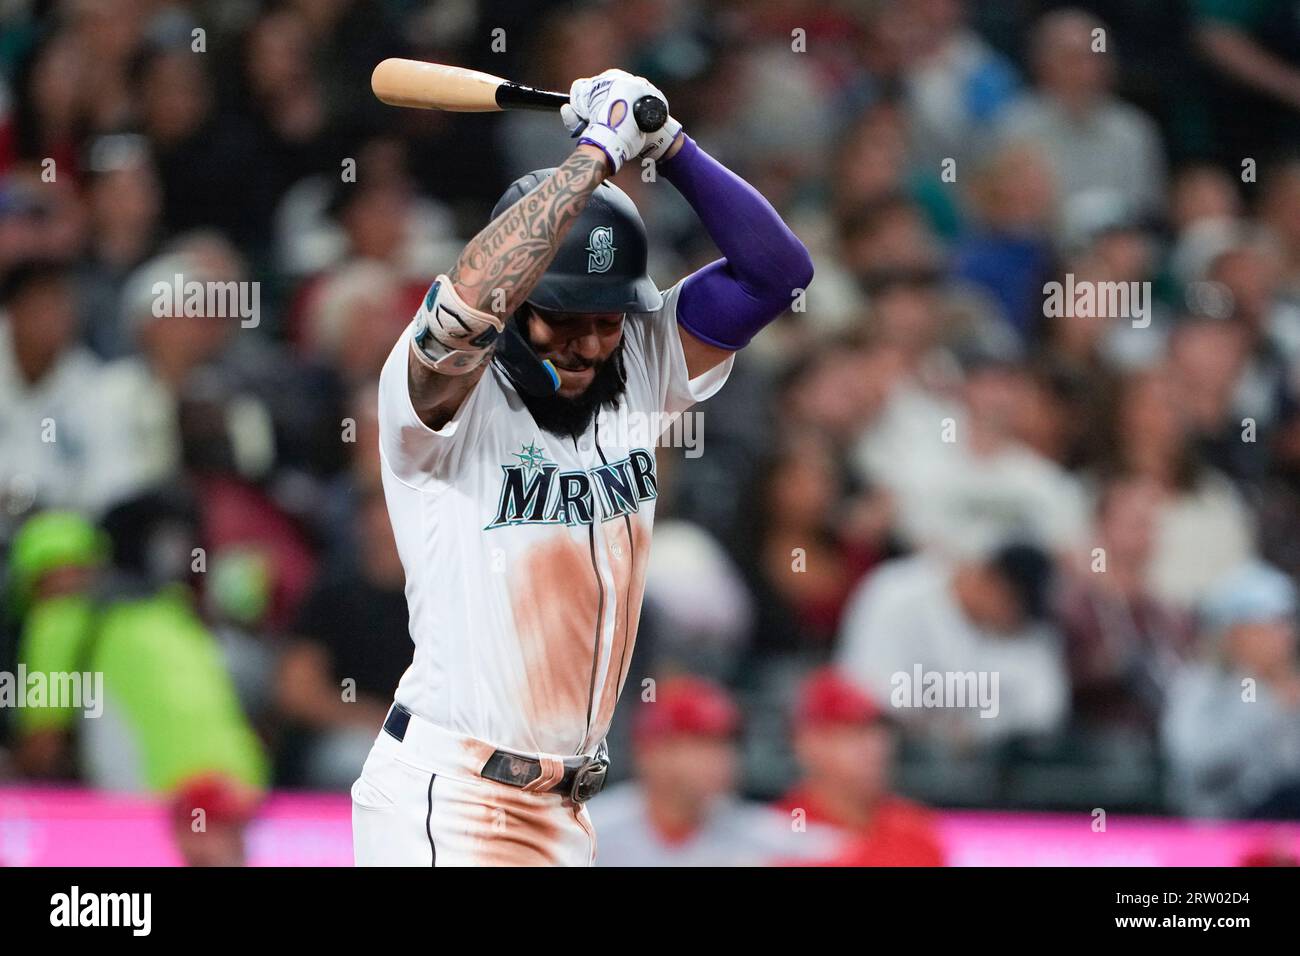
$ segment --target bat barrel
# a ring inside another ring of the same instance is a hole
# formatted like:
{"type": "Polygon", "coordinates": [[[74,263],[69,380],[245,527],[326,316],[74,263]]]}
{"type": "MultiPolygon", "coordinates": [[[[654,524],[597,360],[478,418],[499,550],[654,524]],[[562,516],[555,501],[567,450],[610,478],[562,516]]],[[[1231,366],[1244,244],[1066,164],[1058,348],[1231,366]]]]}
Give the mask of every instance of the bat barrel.
{"type": "MultiPolygon", "coordinates": [[[[378,64],[370,77],[372,90],[381,101],[394,106],[474,112],[514,109],[557,111],[570,100],[565,93],[541,90],[478,71],[440,64],[390,57],[378,64]]],[[[646,133],[661,129],[667,118],[666,104],[655,96],[642,96],[633,105],[633,114],[639,128],[646,133]]]]}

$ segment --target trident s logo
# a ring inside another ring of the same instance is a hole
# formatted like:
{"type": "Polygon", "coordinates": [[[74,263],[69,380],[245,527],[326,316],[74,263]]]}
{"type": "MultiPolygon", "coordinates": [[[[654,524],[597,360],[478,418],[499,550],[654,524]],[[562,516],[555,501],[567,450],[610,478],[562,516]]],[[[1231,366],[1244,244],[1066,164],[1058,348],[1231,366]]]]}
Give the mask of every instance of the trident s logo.
{"type": "Polygon", "coordinates": [[[611,268],[616,248],[613,243],[613,232],[611,226],[597,226],[590,232],[587,248],[589,254],[588,263],[588,273],[605,273],[611,268]]]}

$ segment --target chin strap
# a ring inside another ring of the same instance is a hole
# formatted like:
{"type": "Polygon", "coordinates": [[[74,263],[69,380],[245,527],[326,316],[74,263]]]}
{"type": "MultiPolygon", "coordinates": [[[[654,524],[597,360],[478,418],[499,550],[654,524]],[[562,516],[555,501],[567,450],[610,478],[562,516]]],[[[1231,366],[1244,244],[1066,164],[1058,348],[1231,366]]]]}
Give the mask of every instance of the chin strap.
{"type": "Polygon", "coordinates": [[[538,357],[520,331],[517,311],[506,323],[502,332],[496,340],[493,360],[501,367],[518,390],[534,397],[546,397],[554,394],[560,387],[560,379],[554,365],[548,360],[543,360],[538,357]]]}

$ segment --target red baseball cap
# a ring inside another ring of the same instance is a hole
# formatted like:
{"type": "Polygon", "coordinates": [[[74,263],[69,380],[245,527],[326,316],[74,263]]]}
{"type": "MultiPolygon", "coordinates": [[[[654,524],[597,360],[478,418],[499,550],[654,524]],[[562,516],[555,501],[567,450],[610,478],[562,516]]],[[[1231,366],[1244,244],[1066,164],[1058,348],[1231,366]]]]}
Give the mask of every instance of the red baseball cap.
{"type": "Polygon", "coordinates": [[[832,724],[869,724],[889,717],[887,713],[867,694],[855,684],[831,667],[824,667],[813,672],[804,683],[797,710],[797,721],[801,726],[808,727],[832,724]]]}
{"type": "Polygon", "coordinates": [[[192,823],[195,810],[203,809],[208,824],[225,824],[242,825],[252,818],[257,808],[258,796],[255,791],[219,773],[212,773],[189,778],[176,791],[171,802],[172,820],[178,825],[188,826],[192,823]]]}
{"type": "Polygon", "coordinates": [[[634,736],[638,742],[644,743],[674,734],[695,734],[729,738],[739,730],[740,713],[726,690],[712,682],[698,677],[682,676],[671,678],[659,684],[654,701],[643,701],[634,728],[634,736]]]}

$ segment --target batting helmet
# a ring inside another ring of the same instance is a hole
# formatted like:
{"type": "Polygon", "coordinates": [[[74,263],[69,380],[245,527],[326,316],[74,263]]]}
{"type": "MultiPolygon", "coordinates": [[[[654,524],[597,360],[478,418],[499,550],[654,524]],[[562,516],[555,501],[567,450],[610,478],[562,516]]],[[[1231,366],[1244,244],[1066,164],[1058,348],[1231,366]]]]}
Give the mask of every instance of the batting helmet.
{"type": "MultiPolygon", "coordinates": [[[[644,224],[634,203],[622,190],[606,181],[600,184],[559,247],[555,258],[526,301],[545,311],[580,313],[617,312],[653,312],[662,306],[662,296],[647,272],[648,243],[644,224]]],[[[512,182],[491,212],[493,219],[542,183],[555,169],[535,170],[512,182]]]]}

